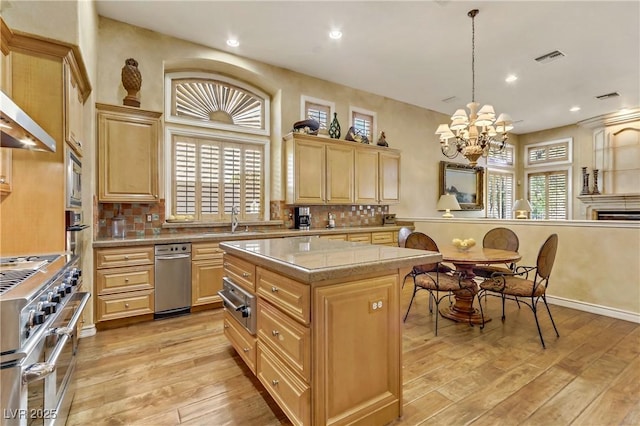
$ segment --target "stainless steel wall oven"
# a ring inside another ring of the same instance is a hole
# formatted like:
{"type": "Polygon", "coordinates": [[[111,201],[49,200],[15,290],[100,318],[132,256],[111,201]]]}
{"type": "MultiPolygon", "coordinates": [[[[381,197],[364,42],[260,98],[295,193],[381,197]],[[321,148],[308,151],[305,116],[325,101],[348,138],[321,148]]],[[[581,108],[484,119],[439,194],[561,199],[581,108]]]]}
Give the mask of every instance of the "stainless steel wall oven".
{"type": "Polygon", "coordinates": [[[81,184],[82,170],[82,164],[80,158],[76,156],[72,149],[65,145],[65,171],[66,175],[65,192],[65,208],[68,210],[80,209],[82,206],[82,188],[81,184]]]}
{"type": "Polygon", "coordinates": [[[224,307],[250,334],[255,335],[257,330],[256,307],[257,303],[256,296],[246,291],[239,286],[227,277],[223,277],[223,289],[217,293],[222,298],[224,307]]]}

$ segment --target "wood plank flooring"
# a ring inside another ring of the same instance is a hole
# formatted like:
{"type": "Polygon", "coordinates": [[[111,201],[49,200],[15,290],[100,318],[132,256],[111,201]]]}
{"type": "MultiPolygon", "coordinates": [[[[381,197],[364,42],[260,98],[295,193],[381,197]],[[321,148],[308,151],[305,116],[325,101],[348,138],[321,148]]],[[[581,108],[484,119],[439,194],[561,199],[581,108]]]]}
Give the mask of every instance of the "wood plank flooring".
{"type": "MultiPolygon", "coordinates": [[[[419,291],[403,331],[404,415],[391,425],[640,425],[640,325],[557,306],[550,306],[561,337],[556,338],[546,312],[539,313],[547,350],[541,348],[531,310],[523,305],[521,309],[508,301],[506,322],[500,321],[500,301],[489,297],[487,309],[493,320],[483,329],[440,318],[438,336],[434,336],[434,317],[428,313],[428,293],[419,291]]],[[[67,425],[286,425],[290,423],[259,382],[246,367],[223,335],[221,309],[99,332],[96,336],[81,339],[77,373],[77,388],[67,425]]],[[[403,306],[405,310],[412,290],[409,281],[403,291],[403,306]]]]}

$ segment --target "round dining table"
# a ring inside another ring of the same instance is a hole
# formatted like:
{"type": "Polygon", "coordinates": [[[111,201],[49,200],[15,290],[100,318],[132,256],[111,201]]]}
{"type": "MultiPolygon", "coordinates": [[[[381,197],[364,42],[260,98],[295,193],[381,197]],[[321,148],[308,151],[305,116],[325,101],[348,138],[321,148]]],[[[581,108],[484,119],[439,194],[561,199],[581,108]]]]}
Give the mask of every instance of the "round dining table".
{"type": "MultiPolygon", "coordinates": [[[[497,249],[478,247],[473,247],[466,251],[461,251],[454,247],[445,247],[438,248],[443,257],[443,262],[447,262],[451,263],[456,267],[456,271],[460,272],[464,274],[464,279],[472,280],[476,276],[473,272],[474,266],[482,264],[507,264],[519,261],[522,256],[517,252],[497,249]]],[[[470,322],[473,324],[480,324],[484,321],[478,309],[473,308],[473,300],[478,291],[478,287],[474,280],[472,293],[466,289],[457,291],[454,291],[455,301],[452,305],[444,306],[440,308],[440,314],[446,318],[461,322],[470,322]]],[[[485,316],[484,323],[492,320],[485,316]]]]}

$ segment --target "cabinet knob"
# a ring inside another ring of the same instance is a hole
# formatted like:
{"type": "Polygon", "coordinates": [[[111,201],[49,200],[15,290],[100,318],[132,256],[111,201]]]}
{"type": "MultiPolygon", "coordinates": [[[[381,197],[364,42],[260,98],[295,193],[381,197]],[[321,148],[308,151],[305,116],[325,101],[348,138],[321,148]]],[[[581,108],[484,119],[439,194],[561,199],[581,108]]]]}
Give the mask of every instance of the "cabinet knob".
{"type": "Polygon", "coordinates": [[[242,277],[247,278],[251,275],[250,274],[246,272],[245,271],[242,275],[242,277]]]}
{"type": "Polygon", "coordinates": [[[125,308],[129,308],[129,303],[125,303],[124,307],[125,305],[125,308]]]}
{"type": "Polygon", "coordinates": [[[228,324],[224,324],[224,328],[226,329],[230,327],[229,326],[228,324]]]}
{"type": "Polygon", "coordinates": [[[226,267],[229,265],[228,262],[223,262],[223,266],[226,267]]]}
{"type": "Polygon", "coordinates": [[[157,194],[156,194],[154,194],[154,198],[156,198],[157,200],[158,196],[157,194]]]}
{"type": "Polygon", "coordinates": [[[129,278],[125,278],[125,282],[129,282],[129,278]]]}
{"type": "Polygon", "coordinates": [[[280,334],[278,330],[273,330],[272,333],[273,336],[278,336],[280,334]]]}
{"type": "Polygon", "coordinates": [[[125,255],[124,258],[124,260],[129,260],[129,256],[127,255],[125,255]]]}
{"type": "Polygon", "coordinates": [[[244,348],[243,350],[245,353],[250,351],[250,348],[244,348]]]}
{"type": "Polygon", "coordinates": [[[0,177],[0,184],[4,184],[6,181],[5,177],[0,177]]]}
{"type": "Polygon", "coordinates": [[[277,287],[273,286],[271,289],[271,291],[275,293],[276,291],[277,293],[279,289],[277,287]]]}
{"type": "Polygon", "coordinates": [[[76,145],[79,147],[82,147],[82,142],[80,141],[76,141],[76,145]]]}
{"type": "Polygon", "coordinates": [[[275,386],[279,384],[279,381],[275,379],[272,380],[272,385],[275,386]]]}

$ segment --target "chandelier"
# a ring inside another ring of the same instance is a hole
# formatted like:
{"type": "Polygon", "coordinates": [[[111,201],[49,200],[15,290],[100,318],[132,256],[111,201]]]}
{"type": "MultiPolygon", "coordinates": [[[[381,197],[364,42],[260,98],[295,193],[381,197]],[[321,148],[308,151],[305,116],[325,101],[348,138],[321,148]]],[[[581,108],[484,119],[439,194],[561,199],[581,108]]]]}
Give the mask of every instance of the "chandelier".
{"type": "Polygon", "coordinates": [[[478,13],[479,9],[473,9],[466,14],[472,19],[472,102],[467,104],[469,116],[463,108],[457,110],[451,117],[451,124],[440,124],[435,133],[440,136],[441,151],[447,158],[455,158],[459,153],[466,157],[471,166],[476,166],[478,159],[482,156],[486,157],[490,152],[495,154],[504,152],[508,137],[507,132],[513,129],[513,123],[509,114],[501,113],[496,120],[493,106],[487,104],[478,109],[481,105],[475,101],[475,17],[478,13]],[[448,139],[453,139],[452,143],[448,139]]]}

